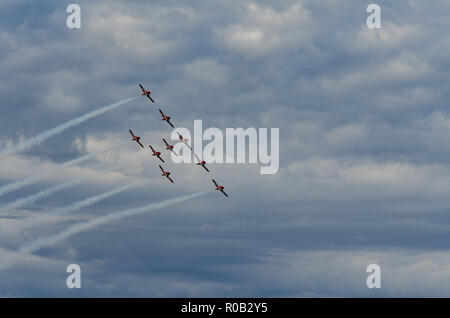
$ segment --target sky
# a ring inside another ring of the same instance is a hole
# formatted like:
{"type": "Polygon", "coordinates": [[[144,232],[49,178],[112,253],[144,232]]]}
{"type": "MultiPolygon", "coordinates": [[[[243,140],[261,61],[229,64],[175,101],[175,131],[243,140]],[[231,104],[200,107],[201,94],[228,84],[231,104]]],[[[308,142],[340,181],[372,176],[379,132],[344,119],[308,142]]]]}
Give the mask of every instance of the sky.
{"type": "Polygon", "coordinates": [[[450,114],[448,108],[450,96],[450,1],[375,1],[381,8],[381,29],[369,29],[366,24],[368,2],[356,0],[248,1],[117,1],[53,1],[9,0],[0,2],[0,150],[4,150],[81,115],[134,96],[140,97],[24,150],[0,158],[0,187],[43,173],[36,182],[0,196],[0,207],[72,180],[79,180],[71,186],[30,204],[0,213],[0,265],[8,261],[13,265],[0,270],[0,297],[450,297],[450,166],[450,114]],[[171,130],[160,118],[157,107],[172,115],[175,126],[192,129],[194,120],[202,119],[204,128],[279,128],[280,170],[275,174],[260,174],[260,164],[210,164],[211,175],[195,165],[166,163],[176,183],[163,179],[156,159],[130,139],[129,128],[142,137],[144,145],[151,143],[162,149],[161,138],[169,139],[171,130]],[[142,214],[106,223],[30,253],[23,253],[23,247],[58,233],[74,225],[111,214],[205,191],[204,195],[142,214]],[[114,192],[111,196],[69,214],[48,216],[30,226],[23,225],[29,220],[94,196],[114,192]],[[68,29],[66,7],[72,2],[81,6],[81,29],[68,29]],[[67,265],[78,264],[82,272],[82,288],[67,289],[67,265]],[[367,265],[375,263],[381,267],[381,289],[367,289],[367,265]],[[138,83],[151,90],[157,105],[140,96],[138,83]],[[225,186],[229,199],[214,190],[212,176],[225,186]],[[59,166],[95,152],[99,153],[73,165],[59,166]]]}

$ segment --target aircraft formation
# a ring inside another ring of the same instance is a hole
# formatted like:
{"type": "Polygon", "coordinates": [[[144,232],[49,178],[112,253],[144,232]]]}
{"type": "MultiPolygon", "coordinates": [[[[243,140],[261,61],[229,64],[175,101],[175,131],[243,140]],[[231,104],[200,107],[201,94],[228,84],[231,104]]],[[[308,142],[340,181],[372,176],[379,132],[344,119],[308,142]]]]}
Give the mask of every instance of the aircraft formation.
{"type": "MultiPolygon", "coordinates": [[[[161,109],[158,109],[162,117],[162,121],[166,121],[172,128],[175,128],[171,120],[171,116],[166,115],[161,109]]],[[[150,96],[152,91],[146,90],[140,83],[139,86],[142,91],[142,95],[147,97],[152,103],[155,103],[154,99],[150,96]]],[[[161,176],[165,177],[172,183],[174,183],[173,179],[170,177],[171,173],[163,168],[161,165],[158,165],[162,173],[161,176]]],[[[161,162],[165,163],[161,156],[161,152],[155,150],[153,146],[149,144],[149,147],[152,152],[152,156],[158,158],[161,162]]],[[[215,179],[211,179],[215,187],[215,190],[222,192],[228,198],[228,194],[224,190],[224,186],[218,184],[215,179]]],[[[134,134],[130,128],[129,131],[132,137],[132,141],[136,141],[139,146],[145,148],[141,141],[140,142],[141,137],[134,134]]],[[[197,161],[196,165],[203,167],[208,173],[210,172],[206,165],[206,161],[202,160],[195,154],[197,161]]],[[[185,138],[179,133],[177,132],[180,142],[183,142],[188,148],[192,150],[192,147],[188,143],[189,139],[185,138]]],[[[178,156],[173,150],[174,146],[168,143],[164,137],[163,141],[165,145],[165,149],[168,150],[178,156]]]]}

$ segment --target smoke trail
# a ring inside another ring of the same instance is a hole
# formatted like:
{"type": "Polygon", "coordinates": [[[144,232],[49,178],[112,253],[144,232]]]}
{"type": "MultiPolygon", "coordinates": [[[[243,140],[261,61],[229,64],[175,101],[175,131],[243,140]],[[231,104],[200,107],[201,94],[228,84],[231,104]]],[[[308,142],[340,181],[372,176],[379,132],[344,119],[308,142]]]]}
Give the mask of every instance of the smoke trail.
{"type": "Polygon", "coordinates": [[[36,193],[23,198],[21,198],[11,203],[0,206],[0,213],[13,210],[23,206],[28,205],[36,201],[44,198],[52,194],[70,187],[82,182],[79,180],[73,180],[71,181],[65,182],[48,188],[40,191],[36,193]]]}
{"type": "Polygon", "coordinates": [[[74,165],[87,160],[103,152],[107,151],[111,149],[125,144],[125,142],[122,142],[93,153],[89,154],[73,160],[67,162],[53,169],[46,171],[40,173],[35,175],[0,187],[0,196],[19,189],[27,185],[31,184],[48,175],[54,172],[74,165]]]}
{"type": "Polygon", "coordinates": [[[44,222],[47,220],[51,220],[52,217],[56,215],[68,214],[74,212],[92,205],[129,189],[132,187],[137,185],[137,182],[132,184],[126,185],[88,198],[86,199],[75,202],[67,206],[55,209],[43,215],[34,216],[29,218],[25,219],[23,223],[19,224],[18,228],[23,229],[32,226],[36,224],[44,222]]]}
{"type": "Polygon", "coordinates": [[[90,119],[100,115],[104,113],[119,107],[137,98],[139,98],[136,96],[111,104],[68,121],[67,122],[53,128],[45,131],[34,137],[30,138],[23,142],[15,146],[0,151],[0,158],[4,156],[13,154],[26,149],[36,144],[38,144],[53,136],[58,134],[69,128],[74,127],[90,119]]]}
{"type": "Polygon", "coordinates": [[[75,224],[56,234],[48,237],[38,239],[18,249],[20,253],[32,253],[42,248],[50,246],[79,233],[93,229],[101,225],[133,216],[150,212],[154,210],[162,208],[191,199],[199,197],[209,192],[202,192],[167,200],[159,203],[154,203],[144,206],[138,208],[134,208],[110,214],[88,221],[75,224]]]}
{"type": "MultiPolygon", "coordinates": [[[[0,213],[13,210],[33,203],[55,193],[65,189],[76,185],[82,182],[84,180],[78,179],[59,184],[40,191],[36,193],[23,198],[21,198],[11,203],[0,206],[0,213]]],[[[120,164],[94,173],[95,175],[104,173],[118,169],[129,165],[129,163],[123,163],[125,164],[120,164]]]]}

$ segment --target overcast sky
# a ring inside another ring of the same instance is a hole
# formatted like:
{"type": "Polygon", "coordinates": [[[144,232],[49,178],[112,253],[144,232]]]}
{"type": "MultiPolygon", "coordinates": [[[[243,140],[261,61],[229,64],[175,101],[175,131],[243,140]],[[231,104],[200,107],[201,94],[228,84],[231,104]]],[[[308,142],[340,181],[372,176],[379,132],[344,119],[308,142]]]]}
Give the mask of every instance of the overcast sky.
{"type": "Polygon", "coordinates": [[[0,186],[55,168],[68,161],[124,141],[130,142],[79,164],[47,175],[37,182],[0,197],[0,206],[70,180],[82,178],[81,183],[23,207],[0,213],[0,260],[15,259],[13,266],[0,272],[0,296],[38,297],[57,296],[215,297],[382,296],[450,296],[450,164],[450,59],[450,2],[445,0],[417,1],[376,1],[381,8],[381,29],[369,29],[366,25],[368,2],[357,0],[249,1],[57,1],[8,0],[0,2],[0,149],[8,148],[79,115],[139,94],[138,82],[152,91],[157,107],[142,97],[16,154],[0,158],[0,186]],[[170,127],[160,120],[157,106],[172,115],[175,125],[192,129],[195,118],[203,120],[203,128],[280,128],[280,171],[275,175],[260,175],[258,164],[210,164],[211,176],[198,166],[167,164],[175,181],[174,185],[161,177],[156,158],[130,141],[129,127],[142,137],[144,145],[151,143],[162,149],[161,137],[170,138],[170,127]],[[206,195],[142,215],[106,224],[30,254],[17,253],[18,249],[40,238],[55,234],[73,224],[116,212],[201,191],[211,191],[206,195]],[[71,203],[136,182],[141,184],[74,213],[23,228],[24,217],[40,215],[71,203]],[[82,271],[82,289],[70,291],[66,286],[66,265],[78,263],[82,271]],[[366,266],[372,263],[381,265],[381,290],[366,288],[366,266]],[[81,6],[81,29],[68,29],[66,7],[72,2],[81,6]],[[211,175],[227,188],[228,199],[213,189],[211,175]],[[94,174],[104,169],[129,163],[115,170],[94,174]]]}

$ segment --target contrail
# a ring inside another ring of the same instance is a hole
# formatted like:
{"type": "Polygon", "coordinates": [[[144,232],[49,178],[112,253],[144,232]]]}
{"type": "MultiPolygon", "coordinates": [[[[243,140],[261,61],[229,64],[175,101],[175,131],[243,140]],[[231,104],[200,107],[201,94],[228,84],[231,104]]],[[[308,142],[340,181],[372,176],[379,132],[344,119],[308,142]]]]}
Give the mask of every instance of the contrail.
{"type": "MultiPolygon", "coordinates": [[[[9,212],[23,206],[29,205],[37,201],[47,197],[53,194],[63,190],[81,183],[84,179],[76,179],[56,185],[40,191],[36,193],[23,198],[17,199],[16,201],[0,206],[0,213],[9,212]]],[[[94,175],[100,174],[115,170],[129,165],[129,163],[123,163],[125,164],[120,164],[100,171],[94,172],[94,175]]]]}
{"type": "Polygon", "coordinates": [[[119,107],[137,98],[139,98],[136,96],[108,105],[94,111],[92,111],[83,115],[68,121],[51,129],[45,131],[34,137],[30,138],[23,142],[15,146],[0,151],[0,157],[13,154],[26,149],[36,144],[38,144],[53,136],[58,134],[72,127],[78,126],[80,124],[90,119],[98,116],[104,113],[119,107]]]}
{"type": "Polygon", "coordinates": [[[74,212],[92,205],[129,189],[132,187],[137,185],[137,183],[133,183],[128,185],[122,186],[106,192],[72,203],[67,206],[55,209],[45,214],[31,217],[24,220],[23,223],[19,224],[19,229],[27,228],[36,224],[44,222],[47,220],[51,220],[53,216],[58,215],[68,214],[74,212]]]}
{"type": "Polygon", "coordinates": [[[154,203],[141,207],[129,209],[123,211],[110,214],[88,221],[75,224],[56,234],[48,237],[38,239],[18,249],[20,253],[32,253],[42,248],[54,245],[55,244],[81,232],[87,231],[95,228],[101,225],[133,216],[146,213],[178,203],[205,195],[207,192],[198,193],[167,200],[158,203],[154,203]]]}
{"type": "Polygon", "coordinates": [[[67,162],[63,164],[56,167],[56,168],[45,171],[35,175],[0,187],[0,196],[4,195],[8,193],[16,190],[33,183],[42,178],[54,172],[74,165],[87,160],[103,152],[107,151],[111,149],[125,144],[125,142],[121,142],[123,143],[116,144],[112,146],[105,148],[101,150],[81,157],[67,162]]]}

